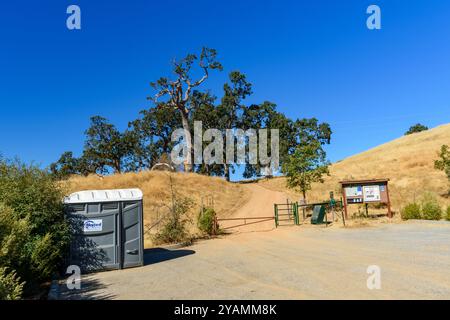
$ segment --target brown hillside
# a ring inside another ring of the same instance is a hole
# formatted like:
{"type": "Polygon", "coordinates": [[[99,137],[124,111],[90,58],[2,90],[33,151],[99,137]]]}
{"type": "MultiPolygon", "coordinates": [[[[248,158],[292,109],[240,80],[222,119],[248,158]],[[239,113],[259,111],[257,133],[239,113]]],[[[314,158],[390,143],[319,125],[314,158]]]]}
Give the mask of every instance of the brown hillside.
{"type": "MultiPolygon", "coordinates": [[[[438,158],[437,154],[441,146],[445,144],[450,145],[450,123],[426,131],[402,137],[364,152],[345,159],[333,164],[330,169],[331,176],[327,177],[324,184],[315,184],[307,196],[311,201],[328,199],[329,191],[333,191],[337,194],[341,195],[339,181],[345,179],[390,178],[390,192],[394,210],[398,211],[404,204],[418,198],[426,191],[437,195],[441,203],[450,205],[450,200],[446,194],[449,187],[449,182],[444,172],[434,169],[434,161],[438,158]]],[[[285,178],[276,178],[271,180],[265,180],[258,182],[263,186],[269,189],[279,191],[286,191],[293,199],[300,199],[300,194],[287,189],[285,185],[285,178]]]]}

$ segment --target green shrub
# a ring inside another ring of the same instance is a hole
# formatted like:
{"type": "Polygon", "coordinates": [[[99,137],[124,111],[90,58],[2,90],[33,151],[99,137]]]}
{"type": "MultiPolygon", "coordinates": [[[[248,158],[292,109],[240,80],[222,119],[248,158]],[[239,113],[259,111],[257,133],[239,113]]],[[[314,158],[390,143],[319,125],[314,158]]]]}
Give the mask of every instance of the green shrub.
{"type": "Polygon", "coordinates": [[[417,219],[421,219],[421,209],[419,204],[415,203],[411,203],[407,205],[401,210],[401,216],[403,220],[417,219]]]}
{"type": "Polygon", "coordinates": [[[8,267],[14,269],[18,269],[21,271],[26,272],[23,262],[26,258],[25,251],[24,249],[26,248],[30,230],[31,229],[27,219],[18,219],[14,217],[12,209],[8,208],[4,204],[0,203],[0,267],[8,267]]]}
{"type": "MultiPolygon", "coordinates": [[[[447,145],[442,145],[440,151],[438,154],[439,155],[439,159],[435,161],[434,165],[436,169],[441,170],[445,172],[450,182],[450,147],[447,145]]],[[[450,191],[449,189],[449,193],[450,195],[450,191]]]]}
{"type": "Polygon", "coordinates": [[[0,300],[19,300],[22,295],[24,283],[20,281],[19,277],[17,276],[15,272],[7,272],[7,268],[3,267],[0,267],[0,300]]]}
{"type": "Polygon", "coordinates": [[[428,127],[423,125],[419,123],[417,123],[409,128],[409,129],[405,134],[405,135],[409,135],[411,134],[420,132],[428,130],[428,127]]]}
{"type": "Polygon", "coordinates": [[[198,219],[198,227],[200,231],[204,233],[209,235],[213,235],[214,233],[214,221],[216,213],[215,212],[213,208],[206,208],[199,214],[198,219]]]}
{"type": "Polygon", "coordinates": [[[155,244],[175,243],[179,243],[186,242],[188,238],[188,233],[185,226],[186,222],[185,220],[181,220],[177,218],[169,218],[162,228],[158,233],[153,236],[153,240],[155,244]]]}
{"type": "Polygon", "coordinates": [[[445,219],[448,221],[450,221],[450,206],[449,206],[446,211],[446,214],[445,219]]]}
{"type": "Polygon", "coordinates": [[[422,218],[426,220],[440,220],[442,217],[442,209],[435,197],[430,194],[426,194],[423,199],[422,202],[422,218]]]}
{"type": "Polygon", "coordinates": [[[62,201],[63,197],[63,191],[57,182],[53,179],[49,173],[34,166],[27,166],[17,161],[13,162],[0,159],[0,267],[13,271],[21,280],[26,282],[24,289],[24,295],[32,294],[34,289],[38,289],[40,284],[49,280],[62,264],[70,239],[69,228],[64,217],[62,201]]]}
{"type": "Polygon", "coordinates": [[[163,226],[160,231],[153,236],[153,241],[155,244],[174,243],[187,243],[191,241],[189,233],[187,230],[186,225],[190,220],[187,216],[188,211],[192,208],[193,202],[190,198],[181,198],[181,199],[174,197],[172,201],[172,206],[169,213],[167,218],[163,226]]]}

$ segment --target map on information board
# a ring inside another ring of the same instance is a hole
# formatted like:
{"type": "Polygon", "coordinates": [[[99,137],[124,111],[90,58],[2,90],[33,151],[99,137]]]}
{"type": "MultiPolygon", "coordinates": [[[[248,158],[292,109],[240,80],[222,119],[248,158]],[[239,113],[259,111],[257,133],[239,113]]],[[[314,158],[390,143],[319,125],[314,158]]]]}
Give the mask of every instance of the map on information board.
{"type": "Polygon", "coordinates": [[[375,185],[371,186],[365,186],[363,187],[364,193],[364,202],[377,202],[381,200],[380,191],[380,186],[378,185],[375,185]]]}
{"type": "Polygon", "coordinates": [[[346,197],[359,197],[363,195],[362,188],[361,186],[357,186],[353,187],[346,187],[345,189],[346,197]]]}

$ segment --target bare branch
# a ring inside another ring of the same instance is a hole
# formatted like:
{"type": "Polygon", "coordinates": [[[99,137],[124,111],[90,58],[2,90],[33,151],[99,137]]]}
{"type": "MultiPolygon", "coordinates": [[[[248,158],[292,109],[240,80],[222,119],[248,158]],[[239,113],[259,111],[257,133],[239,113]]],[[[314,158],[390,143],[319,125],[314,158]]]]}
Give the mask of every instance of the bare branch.
{"type": "Polygon", "coordinates": [[[189,99],[192,89],[193,88],[201,85],[208,77],[209,76],[208,67],[203,67],[204,73],[205,73],[203,77],[194,83],[192,84],[189,79],[185,81],[187,84],[187,89],[186,89],[184,97],[183,102],[187,102],[189,99]]]}
{"type": "MultiPolygon", "coordinates": [[[[163,96],[167,94],[170,94],[170,90],[167,88],[162,90],[158,92],[157,92],[153,98],[154,101],[157,102],[158,102],[158,99],[163,96]]],[[[151,99],[150,97],[149,99],[151,99]]]]}
{"type": "Polygon", "coordinates": [[[167,104],[172,106],[178,109],[185,114],[189,113],[188,105],[194,88],[199,86],[209,78],[209,70],[217,69],[222,70],[221,64],[215,60],[216,58],[216,50],[203,47],[199,59],[193,54],[188,54],[186,57],[179,61],[175,60],[172,61],[173,67],[173,71],[176,76],[176,80],[170,81],[166,78],[161,78],[154,84],[151,85],[158,91],[154,97],[150,99],[157,103],[162,96],[168,95],[169,97],[167,104]],[[198,65],[203,71],[204,75],[194,83],[190,76],[191,69],[195,60],[199,60],[198,65]]]}

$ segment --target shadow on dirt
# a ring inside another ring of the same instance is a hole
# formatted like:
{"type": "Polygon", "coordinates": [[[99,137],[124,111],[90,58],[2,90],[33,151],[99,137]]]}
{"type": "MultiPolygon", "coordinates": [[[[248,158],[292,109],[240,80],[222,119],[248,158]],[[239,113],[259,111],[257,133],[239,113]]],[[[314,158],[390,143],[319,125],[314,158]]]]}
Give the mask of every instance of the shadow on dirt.
{"type": "MultiPolygon", "coordinates": [[[[66,284],[67,279],[63,279],[59,281],[57,297],[56,299],[63,300],[105,300],[114,299],[115,295],[107,293],[106,294],[108,286],[95,278],[95,274],[90,274],[82,277],[81,284],[81,289],[69,290],[66,284]]],[[[152,248],[144,250],[144,264],[145,266],[175,259],[194,254],[196,251],[183,249],[173,250],[162,248],[152,248]]],[[[122,270],[106,271],[101,272],[122,272],[122,270]]]]}
{"type": "Polygon", "coordinates": [[[114,298],[114,295],[110,294],[103,293],[107,286],[103,284],[97,279],[89,279],[84,278],[81,283],[81,289],[69,290],[63,279],[60,283],[59,290],[60,290],[59,294],[58,299],[63,300],[109,300],[114,298]]]}
{"type": "Polygon", "coordinates": [[[195,254],[195,251],[191,250],[182,249],[178,250],[173,250],[162,248],[153,248],[149,249],[144,249],[144,265],[148,265],[162,262],[183,257],[189,255],[195,254]]]}

